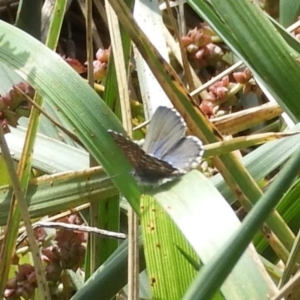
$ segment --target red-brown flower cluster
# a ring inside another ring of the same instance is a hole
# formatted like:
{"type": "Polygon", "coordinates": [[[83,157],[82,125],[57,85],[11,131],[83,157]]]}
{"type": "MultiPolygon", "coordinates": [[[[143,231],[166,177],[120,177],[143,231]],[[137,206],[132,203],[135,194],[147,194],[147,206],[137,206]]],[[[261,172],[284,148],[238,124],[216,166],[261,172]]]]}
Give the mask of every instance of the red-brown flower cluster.
{"type": "MultiPolygon", "coordinates": [[[[86,242],[87,235],[82,232],[76,232],[69,230],[60,229],[56,231],[56,237],[51,241],[51,245],[41,249],[42,256],[41,257],[45,265],[46,277],[51,288],[55,290],[60,283],[62,283],[62,275],[64,270],[71,270],[75,271],[82,266],[85,253],[85,246],[82,244],[86,242]]],[[[8,280],[4,294],[6,299],[13,300],[28,299],[33,299],[35,290],[37,286],[37,284],[34,267],[29,264],[18,264],[18,272],[15,272],[15,277],[8,280]]],[[[76,214],[58,221],[62,222],[75,224],[82,223],[76,214]]],[[[45,233],[44,229],[37,229],[35,233],[37,240],[42,242],[45,237],[45,233]]]]}
{"type": "Polygon", "coordinates": [[[107,68],[110,55],[110,47],[107,49],[101,49],[100,47],[96,53],[96,60],[93,61],[94,75],[94,80],[97,81],[101,81],[105,75],[106,73],[107,68]]]}
{"type": "Polygon", "coordinates": [[[221,48],[217,44],[213,43],[213,39],[216,35],[207,24],[201,22],[201,24],[188,32],[187,36],[182,36],[181,40],[183,44],[186,48],[190,58],[199,66],[204,67],[208,65],[213,64],[217,61],[223,56],[223,52],[221,48]]]}
{"type": "Polygon", "coordinates": [[[34,90],[31,86],[24,82],[20,82],[20,83],[12,87],[7,94],[0,96],[0,123],[5,133],[9,131],[8,125],[13,126],[17,126],[19,118],[23,116],[28,117],[30,113],[31,105],[24,95],[19,91],[19,89],[23,91],[23,93],[27,95],[32,98],[34,94],[34,90]]]}

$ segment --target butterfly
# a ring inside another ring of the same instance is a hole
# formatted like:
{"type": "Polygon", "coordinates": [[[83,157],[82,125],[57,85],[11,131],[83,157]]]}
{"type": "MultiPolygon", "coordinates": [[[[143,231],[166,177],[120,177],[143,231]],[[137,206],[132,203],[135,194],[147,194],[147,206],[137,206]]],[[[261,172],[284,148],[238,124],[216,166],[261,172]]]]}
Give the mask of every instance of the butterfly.
{"type": "Polygon", "coordinates": [[[159,106],[153,115],[142,148],[131,140],[121,134],[111,130],[107,130],[111,136],[133,167],[133,176],[142,184],[151,185],[170,180],[183,175],[192,169],[198,167],[204,152],[202,143],[196,136],[185,136],[187,126],[178,112],[173,108],[159,106]]]}

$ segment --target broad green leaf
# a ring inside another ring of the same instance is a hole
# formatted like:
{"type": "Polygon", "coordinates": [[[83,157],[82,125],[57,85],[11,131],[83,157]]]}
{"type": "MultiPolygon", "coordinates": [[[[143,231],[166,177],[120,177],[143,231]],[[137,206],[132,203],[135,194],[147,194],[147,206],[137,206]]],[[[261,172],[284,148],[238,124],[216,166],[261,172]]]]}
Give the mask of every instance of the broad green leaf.
{"type": "Polygon", "coordinates": [[[195,277],[197,269],[187,260],[183,253],[190,257],[199,264],[199,258],[185,239],[174,223],[166,213],[152,197],[145,195],[141,199],[141,224],[143,236],[147,266],[147,271],[149,278],[152,294],[154,299],[181,299],[192,280],[195,277]]]}
{"type": "MultiPolygon", "coordinates": [[[[210,262],[219,251],[223,249],[224,245],[232,235],[239,228],[240,223],[231,208],[222,196],[204,175],[196,171],[192,171],[176,183],[169,183],[163,188],[153,191],[153,195],[162,206],[168,213],[189,242],[198,255],[202,263],[205,265],[210,262]]],[[[221,292],[226,299],[264,299],[274,287],[267,278],[268,277],[257,256],[252,246],[240,258],[234,268],[221,288],[221,292]],[[241,278],[251,278],[251,281],[241,280],[241,278]]],[[[219,271],[217,267],[212,271],[217,277],[219,271]]]]}
{"type": "Polygon", "coordinates": [[[30,36],[16,28],[8,24],[1,21],[0,26],[0,60],[12,68],[22,77],[32,85],[38,92],[52,107],[60,110],[62,117],[68,121],[81,141],[92,155],[105,169],[112,177],[114,182],[126,197],[136,211],[138,211],[139,193],[135,182],[129,174],[130,166],[107,132],[108,129],[112,129],[122,132],[122,128],[114,115],[107,107],[98,96],[83,80],[79,75],[56,54],[39,42],[30,36]]]}
{"type": "MultiPolygon", "coordinates": [[[[234,232],[232,236],[227,240],[223,247],[208,263],[198,274],[193,284],[191,285],[184,298],[185,300],[192,299],[210,299],[222,284],[227,277],[232,275],[232,274],[236,268],[236,262],[246,249],[256,232],[269,217],[270,213],[282,198],[294,179],[298,174],[298,168],[300,161],[300,153],[296,152],[291,158],[281,171],[270,187],[257,204],[253,208],[243,221],[242,225],[238,231],[234,232]],[[214,271],[218,268],[218,272],[214,271]]],[[[270,288],[268,295],[271,295],[276,291],[273,285],[273,292],[270,288]]],[[[268,296],[266,293],[263,297],[258,297],[258,299],[264,299],[268,296]]],[[[272,285],[271,282],[269,282],[271,289],[272,285]]]]}
{"type": "MultiPolygon", "coordinates": [[[[57,140],[41,134],[37,134],[35,146],[33,154],[33,159],[32,166],[38,170],[48,174],[60,173],[60,172],[84,170],[89,167],[89,160],[87,152],[74,146],[70,146],[65,143],[58,141],[57,140]]],[[[12,157],[16,160],[19,160],[21,155],[25,140],[26,129],[21,127],[16,128],[10,128],[11,132],[5,135],[6,140],[10,149],[12,157]]]]}
{"type": "Polygon", "coordinates": [[[293,23],[297,21],[297,18],[299,14],[300,10],[300,3],[299,1],[289,0],[280,0],[279,3],[280,3],[279,12],[279,20],[281,25],[285,27],[289,26],[293,23]]]}

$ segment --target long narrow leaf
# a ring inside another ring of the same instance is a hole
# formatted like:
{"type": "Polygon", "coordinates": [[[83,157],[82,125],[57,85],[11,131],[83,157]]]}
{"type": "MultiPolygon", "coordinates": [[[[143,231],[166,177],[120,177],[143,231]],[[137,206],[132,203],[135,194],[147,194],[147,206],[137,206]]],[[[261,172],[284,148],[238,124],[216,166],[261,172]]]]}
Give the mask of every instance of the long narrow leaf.
{"type": "Polygon", "coordinates": [[[97,94],[86,84],[80,76],[57,55],[45,46],[25,33],[10,25],[1,21],[0,24],[0,60],[14,69],[38,91],[49,104],[53,107],[59,108],[62,115],[71,125],[79,138],[88,150],[103,166],[108,173],[111,174],[114,182],[126,197],[136,211],[138,211],[139,193],[135,182],[130,175],[130,166],[107,132],[107,129],[113,129],[122,132],[122,128],[114,115],[101,100],[97,94]]]}

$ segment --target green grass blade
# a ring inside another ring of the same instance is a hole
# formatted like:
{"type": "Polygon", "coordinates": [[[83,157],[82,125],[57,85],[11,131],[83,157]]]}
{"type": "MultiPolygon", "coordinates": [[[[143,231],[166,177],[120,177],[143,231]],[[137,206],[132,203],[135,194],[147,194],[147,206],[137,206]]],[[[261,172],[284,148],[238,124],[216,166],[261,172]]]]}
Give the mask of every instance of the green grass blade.
{"type": "MultiPolygon", "coordinates": [[[[198,255],[204,267],[200,268],[200,273],[205,266],[223,249],[224,245],[240,225],[239,221],[226,201],[206,177],[197,171],[193,171],[182,178],[177,184],[171,183],[153,192],[154,196],[162,207],[166,210],[190,244],[198,255]]],[[[221,292],[225,299],[264,299],[267,294],[271,292],[274,287],[268,280],[268,276],[265,271],[257,261],[259,260],[254,250],[248,249],[235,266],[228,278],[221,288],[221,292]],[[252,281],[241,280],[241,278],[252,278],[252,281]]],[[[212,271],[216,277],[221,276],[218,266],[212,271]]],[[[232,244],[227,250],[234,253],[232,244]]],[[[210,286],[214,286],[213,282],[210,286]]]]}

